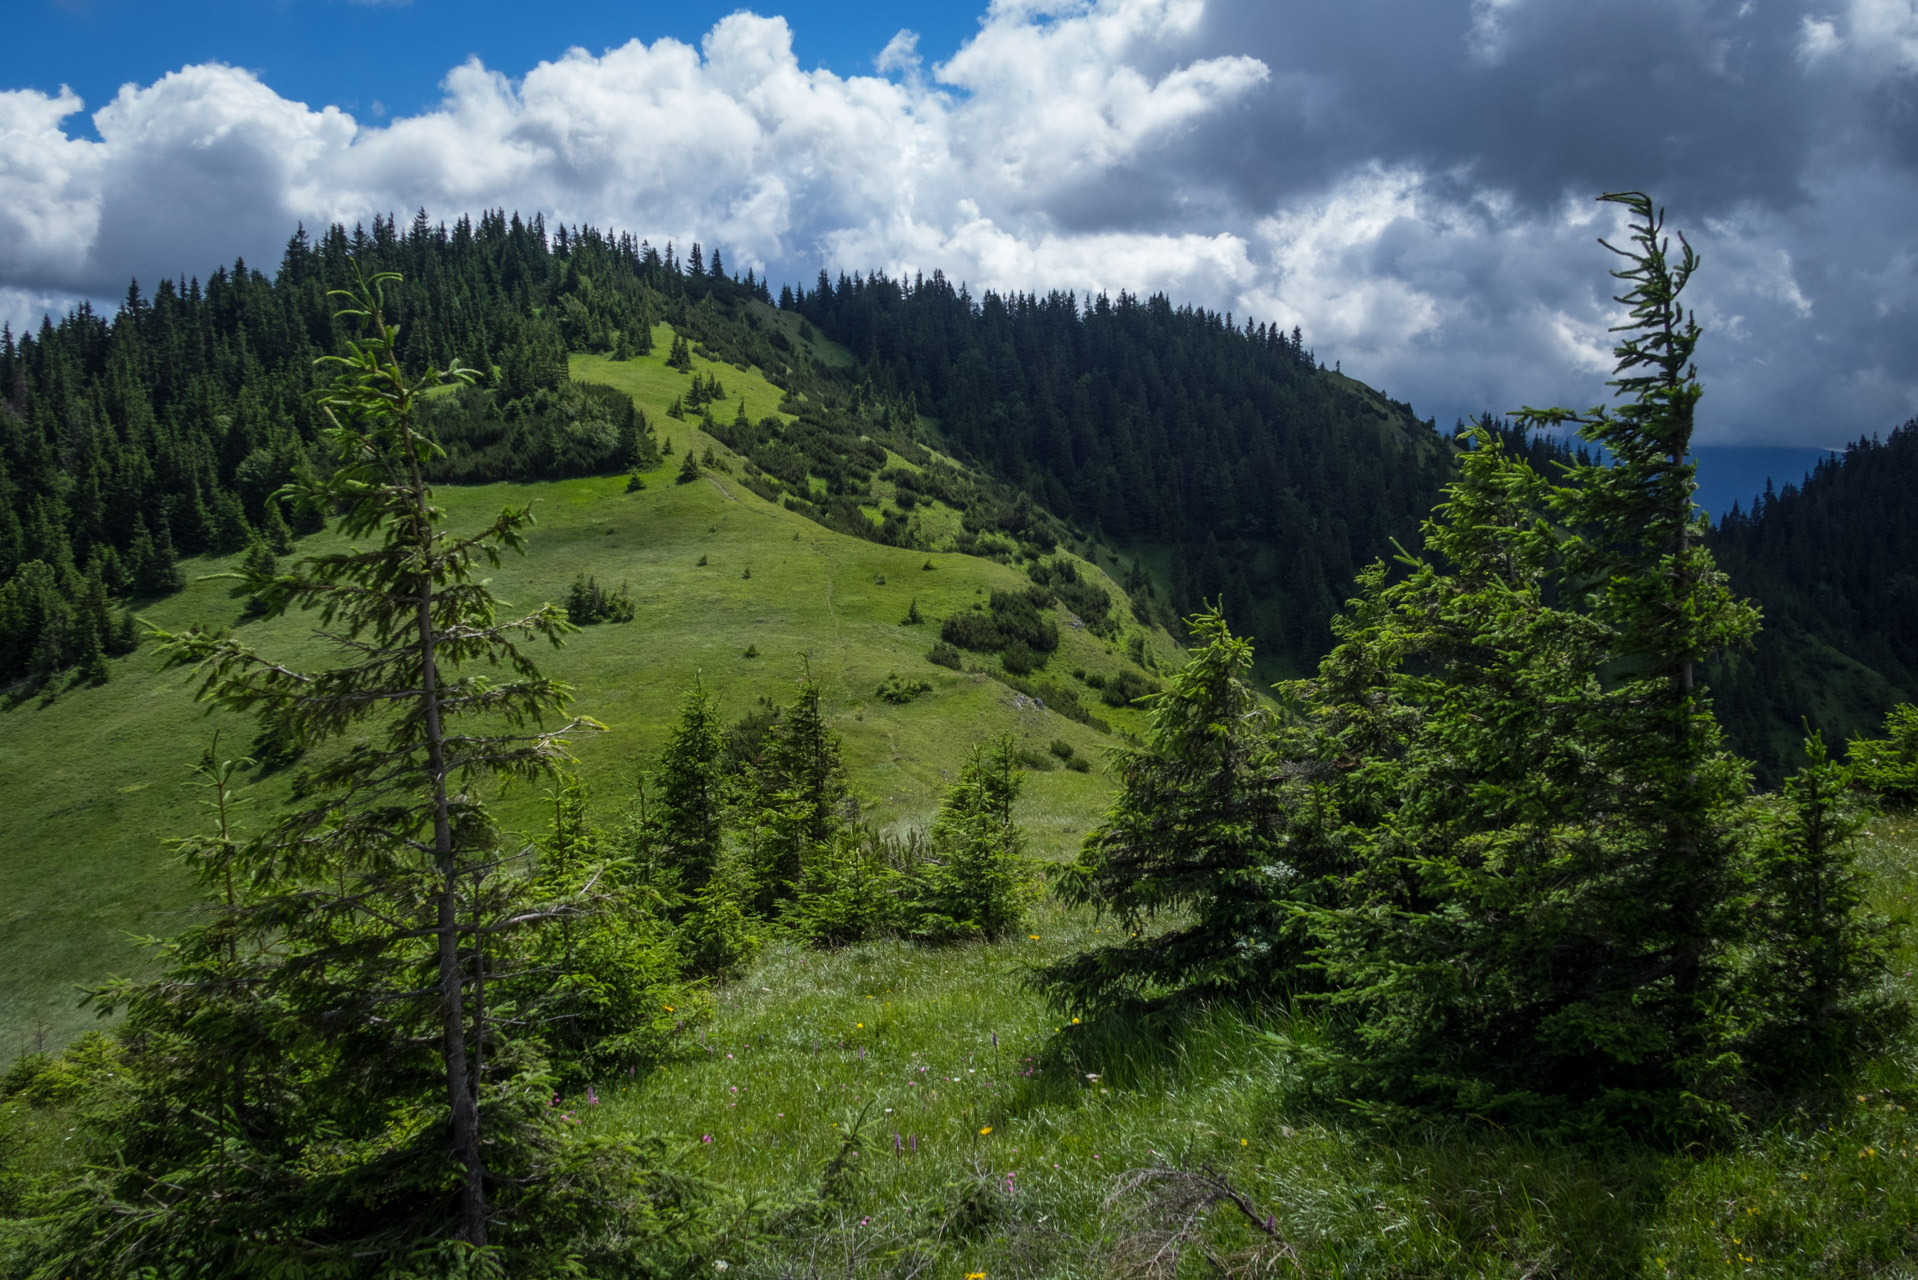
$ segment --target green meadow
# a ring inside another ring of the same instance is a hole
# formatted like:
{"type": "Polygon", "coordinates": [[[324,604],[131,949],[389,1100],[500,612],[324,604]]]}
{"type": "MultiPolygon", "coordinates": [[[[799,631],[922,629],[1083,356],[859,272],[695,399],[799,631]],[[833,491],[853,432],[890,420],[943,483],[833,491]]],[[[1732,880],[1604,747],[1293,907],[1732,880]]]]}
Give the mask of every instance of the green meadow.
{"type": "MultiPolygon", "coordinates": [[[[517,608],[561,600],[577,574],[629,589],[639,611],[633,623],[590,626],[535,660],[576,689],[573,710],[607,726],[575,743],[581,771],[603,813],[624,804],[696,675],[714,692],[729,718],[790,699],[807,668],[822,685],[862,802],[880,827],[926,820],[971,743],[1001,732],[1020,734],[1040,753],[1057,738],[1094,761],[1112,738],[1032,704],[981,671],[955,672],[925,660],[943,617],[1028,580],[1021,570],[974,556],[898,549],[838,534],[758,497],[737,482],[738,461],[692,423],[666,418],[665,408],[690,380],[662,363],[672,335],[662,325],[654,355],[627,362],[576,356],[574,376],[628,389],[676,451],[629,493],[625,476],[439,489],[450,530],[477,527],[504,505],[533,505],[537,522],[526,557],[509,558],[493,576],[497,593],[517,608]],[[892,672],[932,684],[932,692],[900,706],[875,696],[892,672]],[[682,452],[713,448],[722,466],[693,484],[675,483],[682,452]],[[899,625],[915,600],[925,625],[899,625]]],[[[144,953],[131,939],[173,931],[190,894],[164,843],[201,822],[187,775],[218,730],[223,755],[243,753],[253,727],[195,704],[191,673],[160,670],[149,648],[114,662],[109,683],[0,704],[0,812],[7,814],[8,853],[0,869],[0,1061],[41,1045],[54,1049],[95,1021],[80,1005],[78,986],[139,969],[144,953]]],[[[328,660],[303,617],[245,622],[219,574],[228,562],[206,558],[185,563],[189,588],[144,608],[141,616],[164,630],[198,622],[237,626],[256,648],[296,663],[328,660]]],[[[1031,775],[1024,816],[1040,856],[1065,857],[1104,809],[1109,780],[1063,769],[1031,775]]],[[[1117,671],[1125,647],[1072,627],[1061,613],[1061,642],[1046,675],[1071,685],[1070,670],[1117,671]]],[[[713,408],[730,415],[742,394],[754,414],[772,413],[781,393],[754,372],[695,358],[695,369],[720,376],[729,398],[713,408]]],[[[508,823],[530,831],[545,819],[536,795],[521,793],[500,802],[508,823]]],[[[1118,732],[1139,727],[1139,711],[1106,707],[1085,687],[1081,698],[1118,732]]],[[[256,821],[284,798],[287,778],[268,778],[249,795],[256,821]]],[[[1148,648],[1164,663],[1177,653],[1169,636],[1153,631],[1148,648]]],[[[931,502],[922,509],[934,524],[952,516],[931,502]]],[[[302,553],[329,545],[327,533],[302,542],[302,553]]]]}

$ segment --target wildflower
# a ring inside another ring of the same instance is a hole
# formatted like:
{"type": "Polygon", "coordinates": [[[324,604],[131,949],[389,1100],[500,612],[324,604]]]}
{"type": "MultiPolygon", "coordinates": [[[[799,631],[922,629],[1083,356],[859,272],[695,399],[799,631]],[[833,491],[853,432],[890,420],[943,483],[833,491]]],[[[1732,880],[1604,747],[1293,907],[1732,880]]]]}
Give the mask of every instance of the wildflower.
{"type": "Polygon", "coordinates": [[[1077,1017],[1074,1017],[1071,1021],[1073,1025],[1079,1025],[1081,1020],[1077,1017]]]}
{"type": "Polygon", "coordinates": [[[986,1273],[982,1271],[980,1272],[971,1272],[965,1273],[965,1280],[986,1280],[986,1273]]]}
{"type": "Polygon", "coordinates": [[[863,1029],[863,1022],[859,1022],[861,1023],[856,1023],[856,1029],[863,1029]]]}
{"type": "Polygon", "coordinates": [[[1095,1082],[1101,1078],[1098,1073],[1087,1073],[1086,1077],[1089,1081],[1093,1081],[1095,1082]]]}
{"type": "Polygon", "coordinates": [[[979,1134],[982,1136],[988,1135],[993,1131],[993,1127],[988,1125],[979,1129],[979,1134]]]}
{"type": "Polygon", "coordinates": [[[588,1104],[594,1106],[599,1105],[599,1100],[592,1086],[589,1085],[587,1097],[588,1104]]]}
{"type": "Polygon", "coordinates": [[[729,1263],[723,1259],[716,1259],[714,1265],[714,1270],[723,1272],[729,1269],[729,1263]]]}
{"type": "Polygon", "coordinates": [[[1029,935],[1029,940],[1040,940],[1040,935],[1029,935]]]}
{"type": "Polygon", "coordinates": [[[675,1011],[674,1007],[670,1005],[663,1005],[665,1011],[670,1013],[675,1011]]]}
{"type": "Polygon", "coordinates": [[[1249,1144],[1247,1139],[1242,1138],[1241,1143],[1242,1147],[1248,1146],[1249,1144]]]}
{"type": "Polygon", "coordinates": [[[702,1136],[702,1143],[707,1144],[711,1144],[714,1140],[712,1135],[708,1134],[702,1136]]]}

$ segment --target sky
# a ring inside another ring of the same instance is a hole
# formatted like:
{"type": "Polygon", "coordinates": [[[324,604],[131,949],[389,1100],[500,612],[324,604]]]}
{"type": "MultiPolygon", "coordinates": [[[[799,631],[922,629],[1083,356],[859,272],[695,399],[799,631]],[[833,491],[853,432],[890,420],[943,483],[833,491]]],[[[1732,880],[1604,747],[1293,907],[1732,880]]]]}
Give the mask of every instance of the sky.
{"type": "Polygon", "coordinates": [[[239,255],[270,271],[293,228],[425,208],[435,220],[495,207],[723,249],[731,269],[809,281],[820,271],[944,272],[974,288],[1145,292],[1302,330],[1319,356],[1439,420],[1553,402],[1583,407],[1602,399],[1617,308],[1600,237],[1618,232],[1601,190],[1649,190],[1704,258],[1689,297],[1703,326],[1700,444],[1806,451],[1889,430],[1918,412],[1918,0],[1050,0],[704,3],[507,4],[486,0],[12,0],[0,44],[0,315],[18,330],[79,298],[118,299],[130,277],[201,275],[239,255]]]}

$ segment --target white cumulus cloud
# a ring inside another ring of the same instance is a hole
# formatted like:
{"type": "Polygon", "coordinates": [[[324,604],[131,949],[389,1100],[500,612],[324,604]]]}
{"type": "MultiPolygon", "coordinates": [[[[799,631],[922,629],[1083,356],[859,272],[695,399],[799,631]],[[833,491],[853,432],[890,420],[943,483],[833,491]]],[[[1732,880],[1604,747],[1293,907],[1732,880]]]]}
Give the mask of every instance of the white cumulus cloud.
{"type": "Polygon", "coordinates": [[[1366,27],[1343,0],[992,0],[973,38],[929,66],[912,31],[900,30],[864,76],[800,68],[785,19],[738,12],[716,23],[696,47],[670,38],[560,54],[517,75],[472,60],[445,73],[438,104],[411,117],[367,118],[286,99],[248,70],[209,62],[126,87],[91,114],[97,140],[68,133],[85,106],[72,92],[0,91],[0,318],[20,330],[76,298],[117,299],[128,278],[204,274],[238,255],[271,270],[296,220],[313,227],[426,208],[436,220],[496,207],[723,249],[730,265],[808,282],[817,270],[943,271],[974,288],[1163,291],[1176,300],[1301,327],[1320,354],[1437,416],[1597,397],[1610,357],[1610,259],[1592,241],[1616,223],[1590,199],[1602,187],[1647,185],[1681,202],[1672,214],[1707,254],[1694,294],[1707,324],[1705,438],[1824,439],[1883,428],[1918,408],[1917,258],[1918,152],[1887,114],[1918,64],[1918,0],[1785,0],[1779,8],[1701,0],[1602,0],[1562,7],[1511,0],[1435,0],[1366,27]],[[1655,17],[1670,20],[1654,60],[1630,34],[1655,17]],[[1619,123],[1624,94],[1646,104],[1640,130],[1619,123]]]}

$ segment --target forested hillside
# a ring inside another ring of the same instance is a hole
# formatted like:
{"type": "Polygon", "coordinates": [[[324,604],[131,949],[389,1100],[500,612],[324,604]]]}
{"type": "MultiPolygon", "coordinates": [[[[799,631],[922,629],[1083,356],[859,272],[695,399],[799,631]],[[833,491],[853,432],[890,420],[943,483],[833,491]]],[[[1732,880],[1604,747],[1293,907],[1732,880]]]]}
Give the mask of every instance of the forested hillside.
{"type": "Polygon", "coordinates": [[[1834,740],[1875,732],[1890,705],[1918,697],[1918,514],[1911,497],[1918,488],[1918,419],[1879,439],[1860,440],[1839,456],[1820,463],[1804,482],[1762,496],[1748,513],[1735,506],[1713,531],[1713,547],[1737,589],[1763,606],[1765,626],[1753,653],[1730,661],[1714,676],[1717,707],[1734,738],[1770,781],[1796,766],[1805,717],[1834,740]]]}
{"type": "MultiPolygon", "coordinates": [[[[494,213],[448,226],[425,219],[292,236],[272,277],[240,261],[198,279],[133,285],[111,318],[85,306],[29,335],[0,337],[0,680],[105,670],[103,660],[137,642],[126,605],[178,589],[180,557],[264,547],[279,552],[321,520],[271,496],[314,464],[314,358],[337,347],[342,332],[328,291],[350,285],[356,270],[397,269],[405,279],[388,295],[408,367],[465,363],[481,371],[475,383],[422,407],[445,452],[437,478],[465,482],[567,478],[651,466],[678,417],[744,455],[743,484],[837,531],[908,548],[929,544],[923,513],[938,505],[960,513],[953,549],[1032,561],[1065,540],[1120,549],[1136,607],[1167,622],[1211,599],[1282,668],[1308,671],[1330,644],[1327,623],[1362,566],[1414,532],[1453,469],[1451,446],[1411,411],[1320,365],[1300,334],[1150,298],[971,294],[939,275],[903,280],[845,275],[773,297],[763,280],[732,277],[720,257],[494,213]],[[568,353],[628,360],[650,351],[656,324],[672,324],[670,365],[690,368],[690,354],[767,372],[779,401],[754,405],[702,376],[652,420],[623,393],[568,377],[568,353]],[[936,463],[928,442],[978,462],[998,483],[936,463]],[[914,465],[886,470],[887,447],[914,465]]],[[[1806,479],[1722,519],[1712,538],[1737,589],[1765,606],[1766,629],[1752,652],[1714,671],[1720,718],[1769,783],[1795,764],[1802,717],[1839,739],[1874,727],[1889,704],[1918,692],[1918,595],[1909,504],[1918,429],[1908,425],[1884,441],[1862,441],[1806,479]]]]}
{"type": "Polygon", "coordinates": [[[1319,365],[1299,333],[1152,298],[1099,296],[1084,307],[1073,294],[972,296],[939,274],[909,281],[841,276],[835,283],[822,274],[814,290],[780,298],[859,356],[877,387],[909,396],[938,420],[948,440],[1057,511],[1123,546],[1164,553],[1173,604],[1183,614],[1221,596],[1234,626],[1257,636],[1263,651],[1307,670],[1330,644],[1326,620],[1349,595],[1357,570],[1415,532],[1450,473],[1450,448],[1412,410],[1319,365]]]}
{"type": "Polygon", "coordinates": [[[690,252],[494,213],[448,226],[425,219],[293,236],[271,277],[241,260],[199,279],[132,285],[113,317],[84,306],[33,334],[0,336],[0,678],[43,677],[130,647],[133,630],[117,604],[177,590],[179,557],[264,545],[283,552],[293,532],[318,528],[320,513],[294,511],[272,495],[313,464],[315,360],[342,337],[328,291],[351,285],[356,271],[399,270],[405,280],[388,295],[407,368],[464,363],[480,371],[476,383],[422,408],[445,451],[436,476],[457,482],[564,478],[647,466],[671,422],[649,421],[623,396],[568,380],[568,352],[628,359],[649,351],[653,325],[669,321],[689,353],[765,370],[783,399],[712,416],[724,386],[697,380],[666,415],[696,420],[748,458],[747,484],[830,527],[894,545],[915,545],[911,507],[923,493],[965,511],[960,549],[993,556],[1045,554],[1069,534],[1120,546],[1134,564],[1126,587],[1163,620],[1222,595],[1229,615],[1292,666],[1305,670],[1327,645],[1326,622],[1360,566],[1414,530],[1448,471],[1447,447],[1408,410],[1316,364],[1299,335],[1125,294],[1081,309],[1070,295],[971,298],[939,277],[906,285],[870,276],[781,297],[782,317],[763,282],[690,252]],[[921,438],[983,463],[1011,488],[937,468],[881,477],[875,440],[921,463],[921,438]],[[857,364],[790,313],[792,309],[851,346],[857,364]]]}

